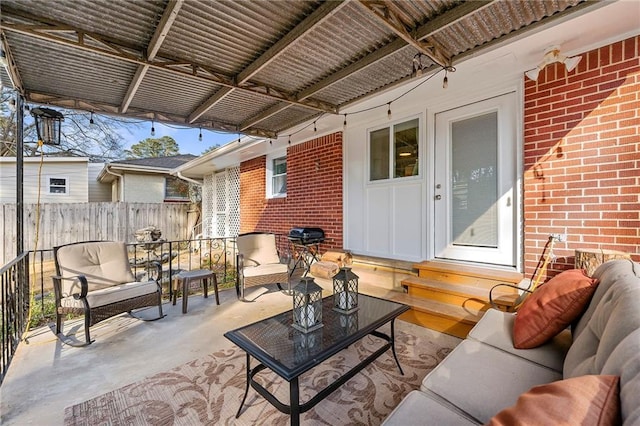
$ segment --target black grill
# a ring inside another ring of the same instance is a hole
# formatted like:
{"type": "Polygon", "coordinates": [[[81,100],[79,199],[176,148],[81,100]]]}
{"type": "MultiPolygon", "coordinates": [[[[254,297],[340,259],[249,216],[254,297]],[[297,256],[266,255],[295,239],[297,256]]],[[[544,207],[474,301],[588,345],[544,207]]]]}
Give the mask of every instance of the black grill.
{"type": "Polygon", "coordinates": [[[311,244],[315,244],[320,243],[324,241],[325,237],[324,231],[320,228],[315,228],[295,227],[290,230],[288,237],[292,242],[305,245],[311,244]]]}

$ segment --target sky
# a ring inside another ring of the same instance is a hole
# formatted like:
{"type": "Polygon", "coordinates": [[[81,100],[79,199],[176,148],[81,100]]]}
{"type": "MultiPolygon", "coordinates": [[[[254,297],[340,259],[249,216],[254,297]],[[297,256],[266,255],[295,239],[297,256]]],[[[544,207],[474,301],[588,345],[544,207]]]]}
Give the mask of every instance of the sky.
{"type": "Polygon", "coordinates": [[[157,122],[153,124],[155,131],[155,136],[151,136],[150,132],[152,124],[149,122],[130,127],[130,132],[123,132],[122,135],[124,139],[124,149],[128,149],[134,144],[148,138],[159,138],[165,136],[171,136],[179,145],[181,154],[190,154],[199,155],[211,146],[218,145],[222,146],[229,142],[238,138],[238,134],[216,132],[205,129],[202,129],[202,141],[198,141],[200,129],[196,128],[183,128],[176,126],[168,126],[157,122]]]}

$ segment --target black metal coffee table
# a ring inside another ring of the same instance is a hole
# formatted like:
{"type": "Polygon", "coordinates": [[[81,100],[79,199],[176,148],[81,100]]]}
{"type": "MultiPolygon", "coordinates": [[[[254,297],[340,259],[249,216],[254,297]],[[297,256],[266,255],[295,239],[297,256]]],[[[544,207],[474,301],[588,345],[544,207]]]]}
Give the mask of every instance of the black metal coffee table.
{"type": "Polygon", "coordinates": [[[333,310],[333,300],[332,295],[323,299],[323,327],[306,334],[292,328],[292,312],[288,311],[226,333],[226,337],[246,352],[246,366],[247,381],[245,393],[236,417],[239,417],[250,386],[280,411],[290,415],[292,425],[299,425],[300,415],[313,407],[390,348],[401,373],[404,374],[396,356],[394,342],[394,321],[401,314],[410,309],[406,305],[360,294],[358,298],[359,309],[351,314],[342,314],[333,310]],[[372,335],[386,341],[381,347],[303,404],[299,400],[299,376],[368,335],[372,335]],[[280,401],[262,385],[254,380],[254,376],[267,367],[289,383],[290,393],[290,401],[288,405],[280,401]],[[390,336],[376,329],[390,322],[390,336]],[[251,356],[260,363],[251,369],[250,362],[251,356]]]}

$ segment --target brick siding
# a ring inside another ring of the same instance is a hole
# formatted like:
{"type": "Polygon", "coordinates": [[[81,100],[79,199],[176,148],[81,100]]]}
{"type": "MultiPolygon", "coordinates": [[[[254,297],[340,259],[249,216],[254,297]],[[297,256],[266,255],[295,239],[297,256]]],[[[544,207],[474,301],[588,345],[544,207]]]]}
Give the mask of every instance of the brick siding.
{"type": "Polygon", "coordinates": [[[524,208],[525,276],[531,276],[550,233],[569,234],[567,243],[556,243],[555,253],[558,257],[552,265],[548,275],[573,267],[575,249],[598,249],[617,250],[631,253],[636,260],[640,259],[640,39],[636,36],[583,54],[581,62],[575,70],[568,74],[563,64],[553,64],[546,67],[535,82],[525,77],[524,131],[524,208]]]}
{"type": "Polygon", "coordinates": [[[255,231],[264,231],[287,235],[292,227],[318,227],[323,229],[328,240],[320,249],[343,249],[343,168],[342,133],[338,132],[296,145],[290,146],[287,150],[287,196],[283,198],[266,199],[266,157],[260,157],[241,163],[240,170],[240,213],[241,233],[255,231]]]}

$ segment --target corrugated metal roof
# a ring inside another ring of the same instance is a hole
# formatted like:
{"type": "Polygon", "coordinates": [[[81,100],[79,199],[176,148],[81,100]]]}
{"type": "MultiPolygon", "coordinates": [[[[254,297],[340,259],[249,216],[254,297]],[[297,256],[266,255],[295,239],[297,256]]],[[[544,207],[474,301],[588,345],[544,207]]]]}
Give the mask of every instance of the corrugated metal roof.
{"type": "MultiPolygon", "coordinates": [[[[497,1],[421,0],[349,0],[345,1],[297,0],[256,1],[252,0],[164,0],[70,0],[53,2],[41,0],[2,0],[1,30],[4,48],[15,61],[11,71],[22,83],[21,90],[27,101],[147,118],[184,125],[272,137],[296,124],[323,114],[338,112],[349,103],[393,86],[411,77],[412,58],[428,43],[432,59],[423,58],[424,66],[447,65],[506,36],[510,37],[560,14],[592,7],[592,3],[581,0],[497,1]],[[398,31],[408,34],[413,40],[402,39],[398,31]]],[[[3,84],[10,84],[6,71],[0,73],[3,84]]]]}

